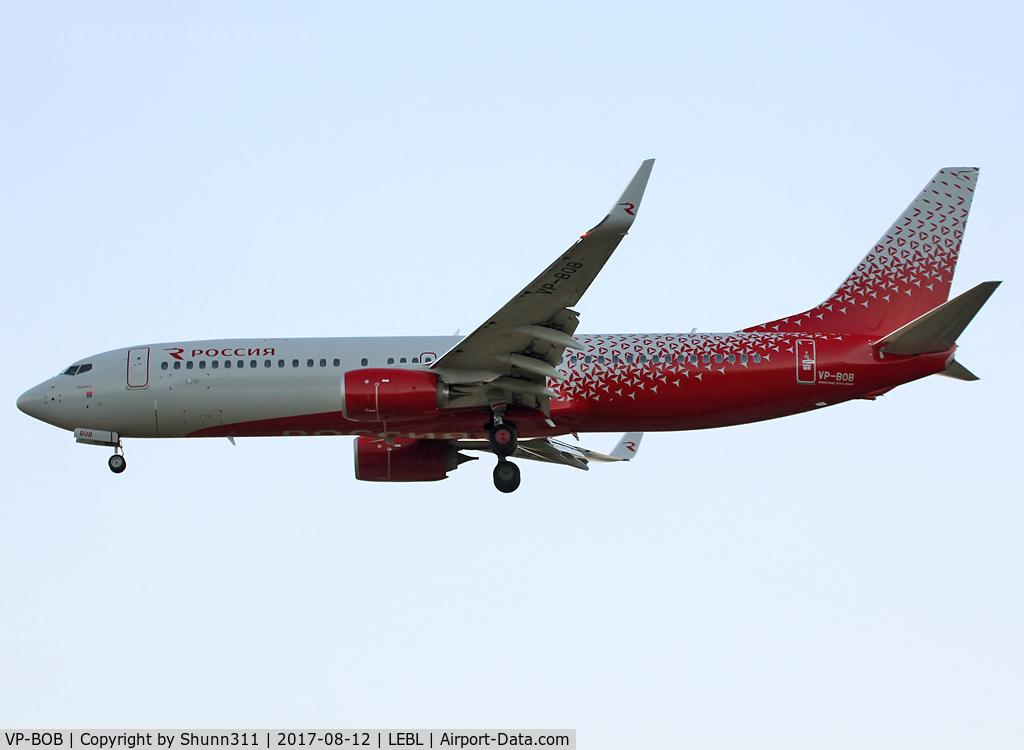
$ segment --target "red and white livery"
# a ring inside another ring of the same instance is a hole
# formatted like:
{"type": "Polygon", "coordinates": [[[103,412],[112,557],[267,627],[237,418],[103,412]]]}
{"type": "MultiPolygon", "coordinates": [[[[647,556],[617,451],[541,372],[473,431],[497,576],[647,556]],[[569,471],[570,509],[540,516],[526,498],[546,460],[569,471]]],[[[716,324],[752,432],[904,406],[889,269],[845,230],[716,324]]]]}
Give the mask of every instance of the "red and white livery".
{"type": "Polygon", "coordinates": [[[74,433],[78,442],[113,447],[110,469],[124,471],[123,438],[238,437],[309,435],[355,435],[355,475],[363,481],[439,481],[469,458],[464,451],[486,451],[498,457],[493,479],[498,490],[510,493],[520,485],[520,471],[512,458],[546,461],[586,470],[590,462],[616,462],[634,458],[643,432],[703,429],[783,417],[855,399],[872,399],[904,383],[935,374],[971,381],[977,379],[954,359],[957,339],[1000,282],[985,282],[949,301],[949,293],[978,176],[977,168],[942,168],[831,296],[808,311],[735,332],[712,334],[576,334],[580,314],[574,309],[635,219],[654,162],[646,160],[608,214],[525,288],[468,336],[237,340],[159,343],[116,350],[83,359],[19,397],[22,412],[74,433]],[[597,453],[559,440],[559,436],[593,431],[626,433],[610,454],[597,453]]]}

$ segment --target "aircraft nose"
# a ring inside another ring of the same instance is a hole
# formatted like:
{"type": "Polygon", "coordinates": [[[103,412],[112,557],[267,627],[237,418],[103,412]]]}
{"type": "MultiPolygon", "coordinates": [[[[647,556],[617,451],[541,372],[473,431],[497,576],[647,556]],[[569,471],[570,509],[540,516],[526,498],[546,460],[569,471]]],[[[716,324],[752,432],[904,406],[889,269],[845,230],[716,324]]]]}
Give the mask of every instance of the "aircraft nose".
{"type": "Polygon", "coordinates": [[[42,392],[38,386],[23,393],[17,400],[17,407],[24,413],[36,419],[40,419],[44,404],[42,392]]]}

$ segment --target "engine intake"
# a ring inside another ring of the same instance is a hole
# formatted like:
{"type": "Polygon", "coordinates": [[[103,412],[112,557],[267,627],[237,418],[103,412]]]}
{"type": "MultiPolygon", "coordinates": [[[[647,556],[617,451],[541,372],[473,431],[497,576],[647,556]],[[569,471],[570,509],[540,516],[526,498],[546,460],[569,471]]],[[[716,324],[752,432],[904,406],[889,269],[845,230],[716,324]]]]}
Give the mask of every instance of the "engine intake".
{"type": "Polygon", "coordinates": [[[394,445],[390,445],[382,439],[365,436],[356,438],[354,448],[355,474],[356,480],[390,482],[438,481],[447,478],[447,472],[454,470],[463,462],[476,459],[461,454],[444,440],[394,439],[394,445]]]}
{"type": "Polygon", "coordinates": [[[342,413],[346,419],[359,422],[379,422],[421,418],[436,412],[441,404],[443,387],[435,373],[419,370],[405,370],[393,368],[368,368],[345,372],[342,384],[342,413]]]}

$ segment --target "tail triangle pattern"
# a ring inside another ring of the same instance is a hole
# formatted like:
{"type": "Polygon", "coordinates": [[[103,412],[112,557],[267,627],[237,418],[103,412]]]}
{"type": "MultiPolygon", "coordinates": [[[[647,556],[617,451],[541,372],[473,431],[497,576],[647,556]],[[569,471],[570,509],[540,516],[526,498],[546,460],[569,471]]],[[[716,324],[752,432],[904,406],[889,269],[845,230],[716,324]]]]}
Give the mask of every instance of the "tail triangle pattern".
{"type": "Polygon", "coordinates": [[[884,336],[947,301],[979,172],[978,168],[945,168],[940,170],[835,292],[818,306],[805,312],[746,329],[745,332],[775,332],[842,333],[884,336]]]}

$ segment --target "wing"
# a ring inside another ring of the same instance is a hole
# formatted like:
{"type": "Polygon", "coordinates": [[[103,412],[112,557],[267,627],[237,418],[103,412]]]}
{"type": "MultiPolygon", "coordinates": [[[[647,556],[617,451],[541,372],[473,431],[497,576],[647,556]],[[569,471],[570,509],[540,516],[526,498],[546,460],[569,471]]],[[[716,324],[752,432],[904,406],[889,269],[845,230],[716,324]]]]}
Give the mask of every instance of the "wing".
{"type": "MultiPolygon", "coordinates": [[[[618,442],[611,454],[605,454],[579,447],[551,438],[537,438],[519,441],[518,447],[512,457],[570,466],[584,470],[589,470],[588,462],[607,463],[632,460],[636,456],[643,433],[626,433],[618,442]]],[[[461,440],[453,443],[458,450],[471,450],[493,452],[487,441],[471,440],[461,440]]]]}
{"type": "Polygon", "coordinates": [[[578,313],[571,309],[581,298],[632,225],[655,160],[645,160],[622,195],[606,216],[517,295],[468,336],[430,366],[448,382],[461,385],[450,404],[454,407],[474,406],[503,399],[510,403],[521,403],[546,410],[551,393],[546,387],[546,378],[562,379],[555,368],[566,348],[582,348],[571,338],[578,324],[578,313]]]}

